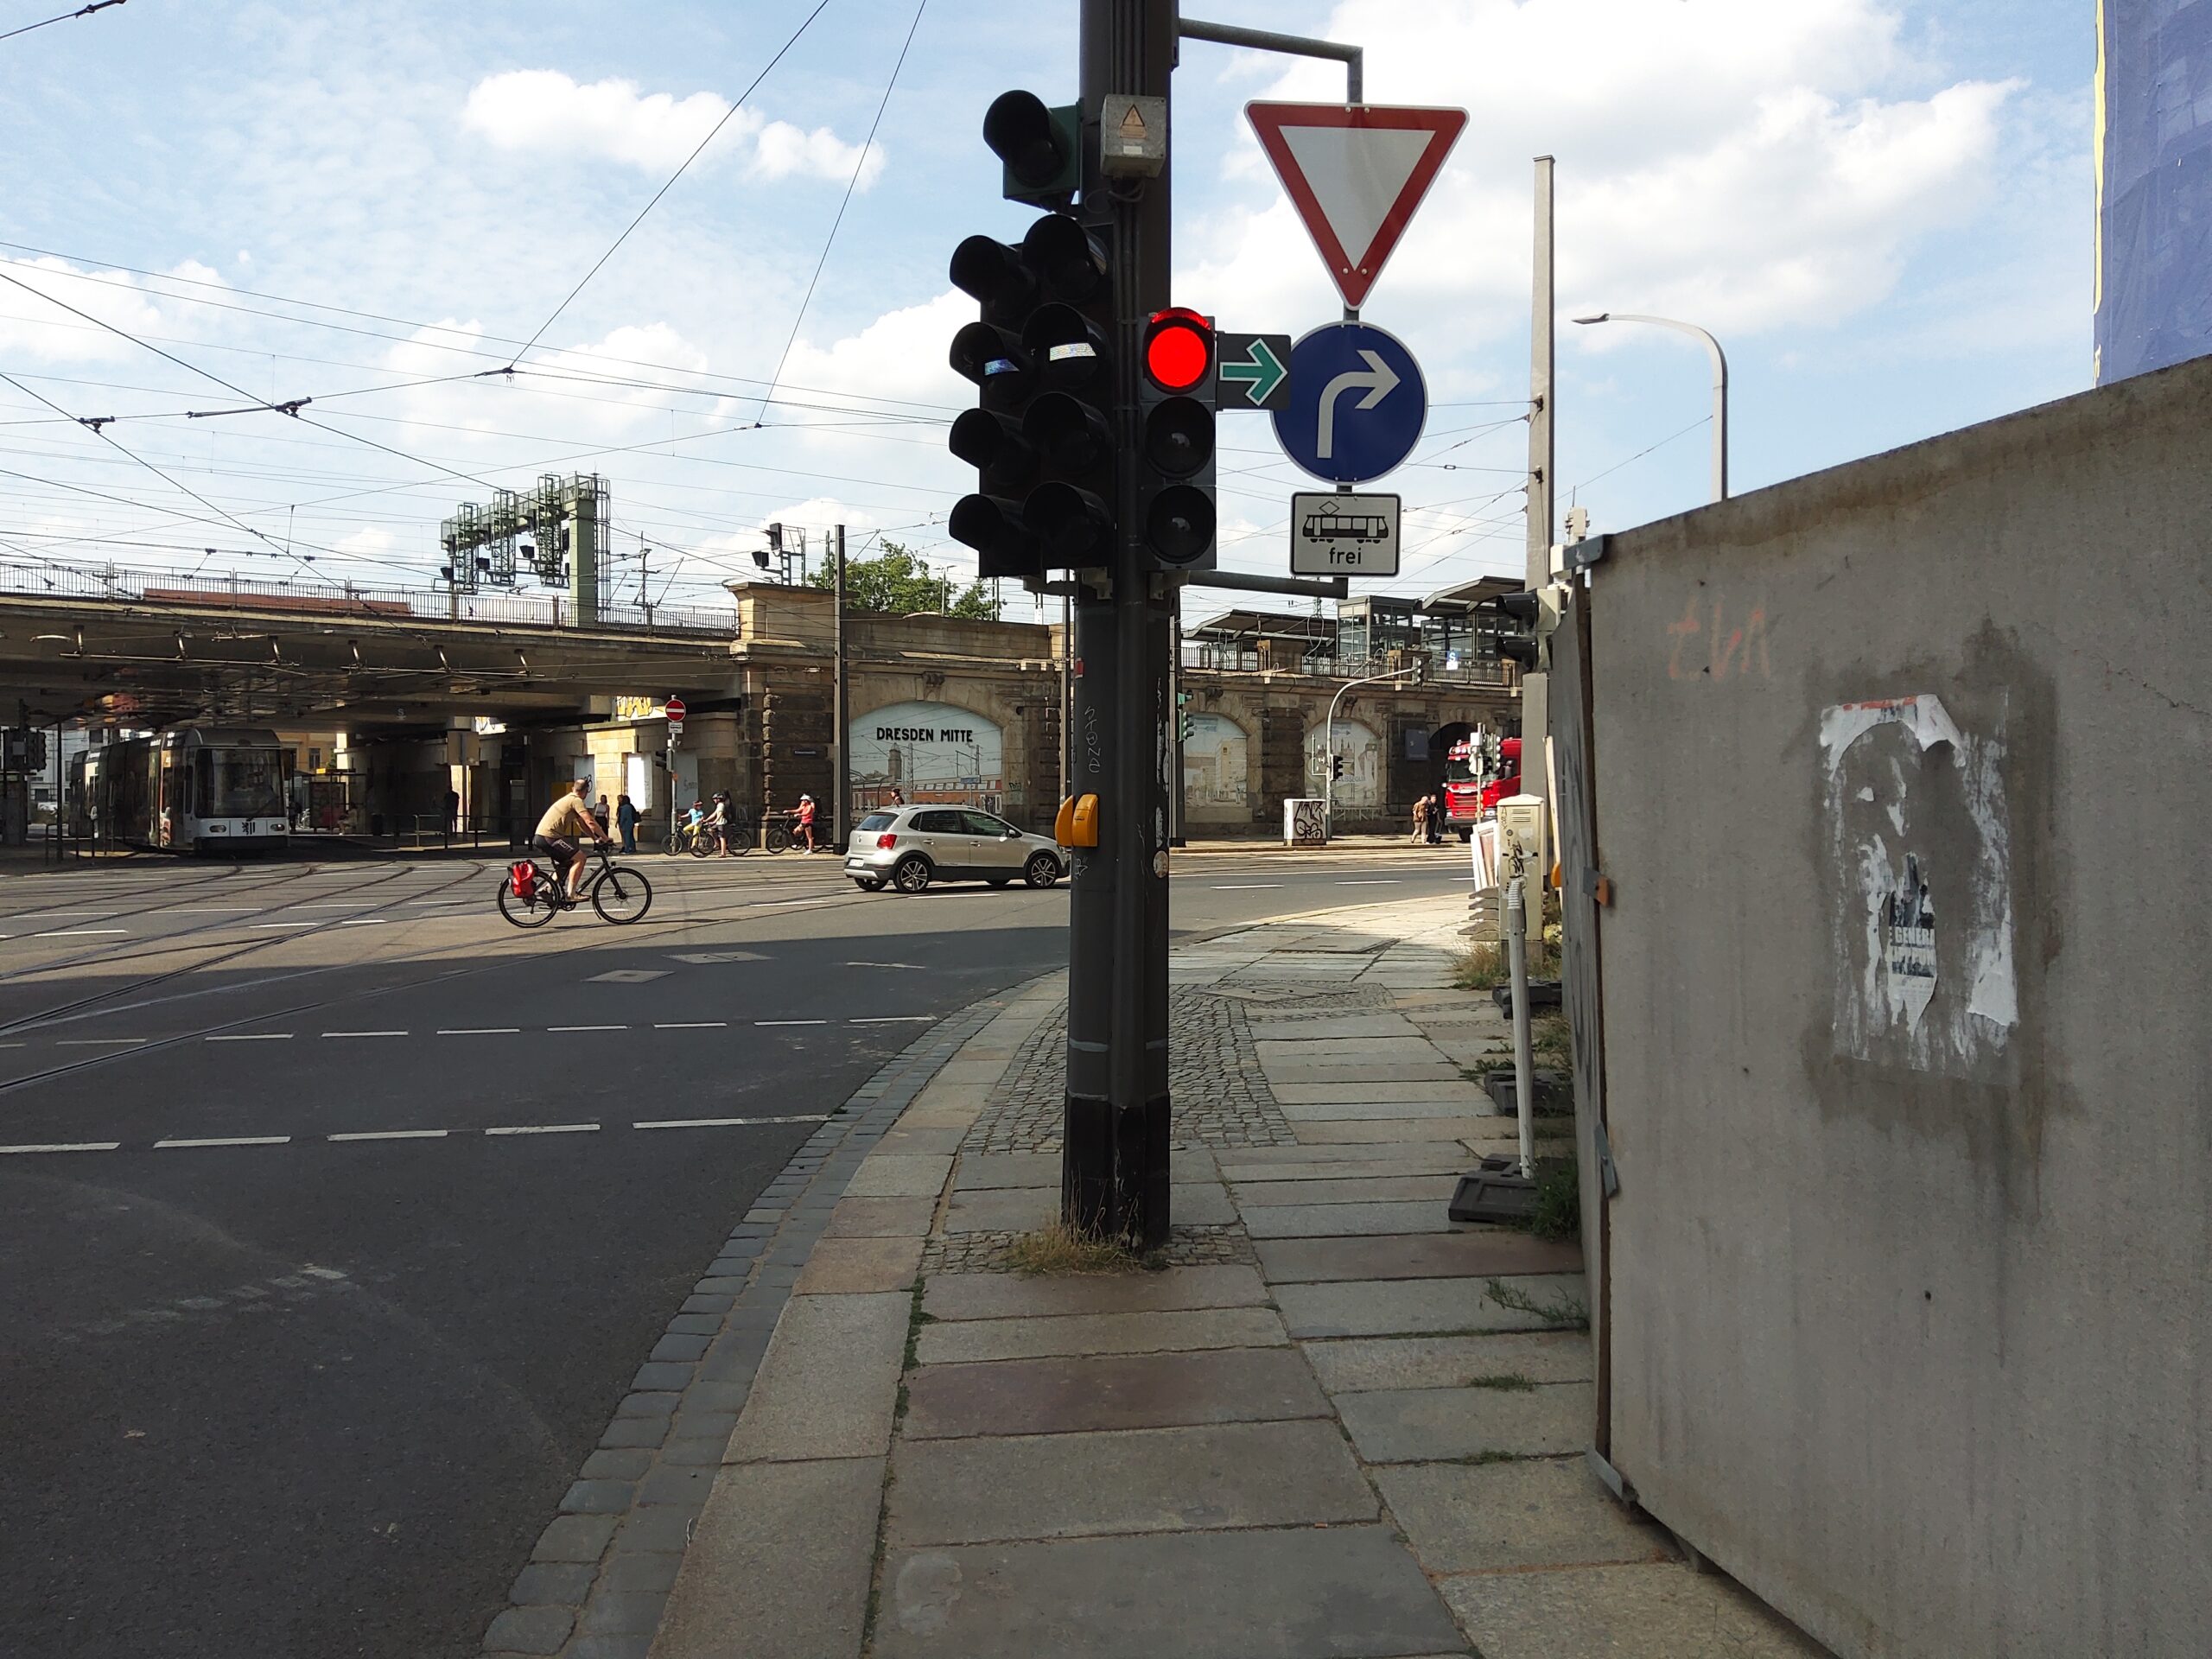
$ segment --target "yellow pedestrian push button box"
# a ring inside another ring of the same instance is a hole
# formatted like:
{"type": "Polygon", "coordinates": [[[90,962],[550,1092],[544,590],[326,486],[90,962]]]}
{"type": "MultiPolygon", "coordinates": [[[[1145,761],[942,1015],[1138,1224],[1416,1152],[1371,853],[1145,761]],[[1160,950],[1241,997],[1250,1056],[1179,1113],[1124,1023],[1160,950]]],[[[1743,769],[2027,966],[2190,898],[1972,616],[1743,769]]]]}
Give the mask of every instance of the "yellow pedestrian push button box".
{"type": "Polygon", "coordinates": [[[1064,849],[1096,848],[1098,843],[1098,798],[1095,793],[1066,798],[1059,808],[1056,821],[1055,840],[1064,849]]]}

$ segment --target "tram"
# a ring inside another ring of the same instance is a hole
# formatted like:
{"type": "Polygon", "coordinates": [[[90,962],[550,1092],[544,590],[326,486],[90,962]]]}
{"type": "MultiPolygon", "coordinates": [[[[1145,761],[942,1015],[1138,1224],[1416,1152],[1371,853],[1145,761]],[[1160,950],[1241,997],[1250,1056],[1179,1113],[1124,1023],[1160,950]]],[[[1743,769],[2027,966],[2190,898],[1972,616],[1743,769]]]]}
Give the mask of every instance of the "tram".
{"type": "Polygon", "coordinates": [[[124,842],[160,850],[200,854],[280,849],[289,846],[290,750],[270,730],[191,727],[107,745],[85,779],[91,811],[107,833],[124,842]]]}

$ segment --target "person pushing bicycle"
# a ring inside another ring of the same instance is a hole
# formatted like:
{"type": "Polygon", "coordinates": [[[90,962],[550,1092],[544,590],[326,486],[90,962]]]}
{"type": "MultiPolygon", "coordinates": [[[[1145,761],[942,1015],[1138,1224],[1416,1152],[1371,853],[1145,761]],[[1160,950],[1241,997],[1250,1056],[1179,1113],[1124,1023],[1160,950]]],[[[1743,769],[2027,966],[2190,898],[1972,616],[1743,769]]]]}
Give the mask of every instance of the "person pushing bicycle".
{"type": "Polygon", "coordinates": [[[586,840],[604,840],[607,835],[586,803],[588,779],[576,779],[567,791],[541,817],[533,836],[533,847],[566,868],[565,899],[571,906],[577,902],[588,855],[582,843],[586,840]]]}

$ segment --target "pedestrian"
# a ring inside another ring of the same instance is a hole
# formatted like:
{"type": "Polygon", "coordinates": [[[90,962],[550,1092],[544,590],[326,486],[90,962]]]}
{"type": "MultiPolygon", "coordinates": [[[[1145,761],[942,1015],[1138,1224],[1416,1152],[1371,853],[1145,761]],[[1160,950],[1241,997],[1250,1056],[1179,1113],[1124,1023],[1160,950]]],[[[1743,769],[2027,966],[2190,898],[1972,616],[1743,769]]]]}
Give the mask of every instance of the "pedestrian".
{"type": "Polygon", "coordinates": [[[458,791],[449,788],[447,793],[447,805],[448,835],[449,838],[459,831],[461,798],[458,791]]]}
{"type": "Polygon", "coordinates": [[[802,794],[796,815],[798,835],[804,843],[804,853],[810,855],[817,851],[814,836],[816,806],[812,797],[809,794],[802,794]]]}
{"type": "Polygon", "coordinates": [[[611,832],[613,823],[608,801],[602,791],[597,798],[594,814],[603,833],[611,832]]]}
{"type": "Polygon", "coordinates": [[[1424,796],[1417,798],[1413,807],[1413,830],[1408,840],[1419,843],[1427,838],[1430,804],[1428,797],[1424,796]]]}
{"type": "Polygon", "coordinates": [[[639,815],[632,798],[626,792],[619,794],[616,809],[616,821],[620,832],[621,849],[625,854],[634,854],[637,850],[635,835],[639,815]]]}

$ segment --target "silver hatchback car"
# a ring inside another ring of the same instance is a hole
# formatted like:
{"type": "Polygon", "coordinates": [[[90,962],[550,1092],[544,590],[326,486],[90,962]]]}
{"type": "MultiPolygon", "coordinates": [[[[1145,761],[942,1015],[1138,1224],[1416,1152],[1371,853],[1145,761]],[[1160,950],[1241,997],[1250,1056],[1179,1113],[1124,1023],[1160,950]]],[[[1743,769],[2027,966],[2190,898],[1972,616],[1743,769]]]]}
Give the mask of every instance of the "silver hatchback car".
{"type": "Polygon", "coordinates": [[[870,813],[855,824],[849,840],[843,871],[864,891],[877,891],[887,884],[904,893],[921,893],[935,880],[977,880],[1003,887],[1020,879],[1036,889],[1053,887],[1065,873],[1064,854],[1053,841],[1023,830],[988,813],[966,807],[925,804],[903,806],[870,813]]]}

